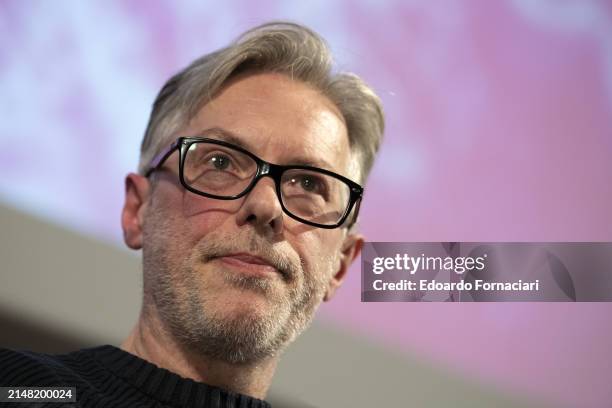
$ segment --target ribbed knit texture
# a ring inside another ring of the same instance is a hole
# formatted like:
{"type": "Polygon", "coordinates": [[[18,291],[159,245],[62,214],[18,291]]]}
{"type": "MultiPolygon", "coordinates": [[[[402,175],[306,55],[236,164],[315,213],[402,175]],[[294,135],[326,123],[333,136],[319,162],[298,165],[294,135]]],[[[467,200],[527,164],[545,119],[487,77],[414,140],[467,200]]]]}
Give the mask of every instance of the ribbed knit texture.
{"type": "MultiPolygon", "coordinates": [[[[71,405],[79,407],[119,408],[156,407],[259,408],[271,408],[267,402],[247,396],[230,392],[185,378],[153,364],[112,345],[102,346],[84,349],[66,354],[55,355],[5,349],[0,349],[0,386],[53,386],[76,387],[77,402],[71,405]]],[[[8,404],[17,407],[26,404],[8,404]]]]}

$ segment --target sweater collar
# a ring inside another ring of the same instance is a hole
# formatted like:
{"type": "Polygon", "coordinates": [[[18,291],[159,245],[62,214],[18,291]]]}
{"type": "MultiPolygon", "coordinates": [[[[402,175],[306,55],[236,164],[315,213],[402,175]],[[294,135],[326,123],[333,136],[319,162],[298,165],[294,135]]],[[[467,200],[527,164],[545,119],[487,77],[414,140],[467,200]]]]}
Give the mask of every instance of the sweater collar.
{"type": "Polygon", "coordinates": [[[191,407],[201,406],[210,407],[272,408],[267,402],[250,396],[236,393],[180,376],[168,370],[157,366],[150,362],[117,347],[112,345],[104,345],[88,349],[92,352],[94,358],[115,374],[153,398],[163,403],[191,407]]]}

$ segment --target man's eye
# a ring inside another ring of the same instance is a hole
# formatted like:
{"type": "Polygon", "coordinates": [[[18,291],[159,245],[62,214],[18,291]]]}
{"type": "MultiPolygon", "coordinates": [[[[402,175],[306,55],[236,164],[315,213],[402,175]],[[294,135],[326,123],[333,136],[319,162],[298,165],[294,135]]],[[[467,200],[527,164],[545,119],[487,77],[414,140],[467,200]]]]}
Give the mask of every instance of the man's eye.
{"type": "Polygon", "coordinates": [[[321,194],[325,194],[325,187],[323,182],[317,177],[309,175],[301,175],[290,178],[290,185],[298,188],[303,191],[308,193],[321,194]]]}
{"type": "Polygon", "coordinates": [[[300,184],[302,188],[306,191],[312,192],[317,191],[317,190],[319,186],[316,180],[312,177],[307,176],[303,176],[302,178],[301,176],[300,184]]]}
{"type": "Polygon", "coordinates": [[[229,167],[230,163],[230,159],[228,156],[220,154],[216,154],[208,159],[208,161],[215,169],[220,170],[225,170],[229,167]]]}

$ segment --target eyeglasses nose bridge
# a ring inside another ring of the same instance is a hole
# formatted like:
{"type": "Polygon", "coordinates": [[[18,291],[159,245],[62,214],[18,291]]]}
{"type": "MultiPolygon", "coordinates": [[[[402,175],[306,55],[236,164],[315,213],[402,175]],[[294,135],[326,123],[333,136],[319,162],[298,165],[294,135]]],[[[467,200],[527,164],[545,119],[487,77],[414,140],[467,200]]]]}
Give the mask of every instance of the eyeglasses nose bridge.
{"type": "Polygon", "coordinates": [[[265,177],[269,177],[272,181],[277,197],[279,201],[283,207],[282,200],[280,189],[281,175],[283,171],[281,167],[261,160],[259,170],[255,179],[253,183],[253,188],[265,177]]]}
{"type": "Polygon", "coordinates": [[[270,174],[270,164],[268,163],[262,163],[260,172],[260,176],[265,176],[269,174],[270,174]]]}
{"type": "Polygon", "coordinates": [[[257,183],[265,177],[270,177],[274,184],[275,189],[278,188],[277,183],[278,171],[271,164],[263,161],[260,165],[259,170],[253,184],[253,189],[257,183]]]}

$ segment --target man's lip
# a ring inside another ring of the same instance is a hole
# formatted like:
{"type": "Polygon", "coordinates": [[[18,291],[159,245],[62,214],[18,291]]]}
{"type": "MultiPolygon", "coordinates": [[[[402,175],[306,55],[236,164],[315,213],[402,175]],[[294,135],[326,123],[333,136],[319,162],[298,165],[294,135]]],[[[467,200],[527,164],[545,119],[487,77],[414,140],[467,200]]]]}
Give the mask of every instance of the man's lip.
{"type": "Polygon", "coordinates": [[[218,260],[249,274],[264,276],[278,273],[283,275],[282,271],[278,270],[274,265],[262,258],[257,256],[245,253],[237,253],[233,254],[229,254],[216,258],[218,260]]]}
{"type": "Polygon", "coordinates": [[[224,258],[231,258],[239,260],[243,262],[254,264],[262,265],[273,266],[271,263],[260,257],[256,256],[246,253],[237,253],[233,254],[228,254],[221,257],[224,258]]]}

